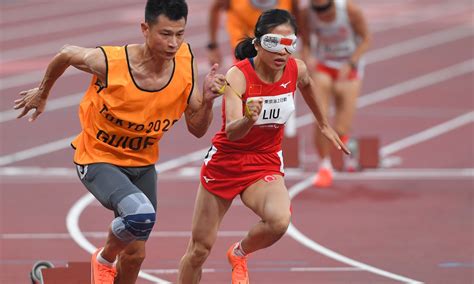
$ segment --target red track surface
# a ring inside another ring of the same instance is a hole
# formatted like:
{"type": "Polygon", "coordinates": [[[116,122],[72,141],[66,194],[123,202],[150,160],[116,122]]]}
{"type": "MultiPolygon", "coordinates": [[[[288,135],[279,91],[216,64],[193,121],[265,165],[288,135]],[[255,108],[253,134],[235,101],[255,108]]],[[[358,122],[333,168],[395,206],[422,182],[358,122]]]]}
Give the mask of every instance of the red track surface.
{"type": "MultiPolygon", "coordinates": [[[[306,185],[317,166],[307,109],[300,98],[297,113],[301,154],[304,158],[300,170],[287,176],[287,185],[291,193],[298,193],[293,200],[293,226],[310,240],[305,243],[292,231],[274,246],[251,256],[249,266],[252,283],[394,283],[414,280],[427,283],[474,283],[473,189],[474,185],[473,116],[473,4],[467,0],[448,1],[420,0],[384,1],[360,0],[374,34],[374,43],[367,57],[366,78],[355,123],[354,135],[375,135],[380,138],[385,161],[390,167],[362,173],[337,176],[334,188],[319,191],[306,185]],[[316,243],[360,263],[340,262],[335,254],[324,255],[314,249],[316,243]]],[[[79,126],[76,114],[79,95],[68,104],[57,106],[58,100],[84,91],[90,77],[76,72],[62,77],[53,90],[49,106],[56,108],[45,113],[33,124],[12,119],[10,109],[19,91],[36,86],[49,59],[65,43],[87,46],[141,42],[139,26],[143,5],[132,1],[86,1],[27,0],[23,1],[3,1],[1,5],[0,123],[1,131],[0,166],[0,221],[0,283],[28,283],[28,274],[35,260],[49,260],[59,267],[69,261],[88,261],[90,256],[70,235],[66,226],[66,216],[77,217],[81,234],[94,246],[101,245],[112,214],[95,202],[88,204],[75,216],[72,211],[87,192],[75,176],[72,164],[72,154],[67,141],[41,155],[35,149],[29,158],[19,159],[18,152],[73,136],[78,132],[79,126]]],[[[142,269],[149,275],[172,282],[176,280],[176,269],[188,241],[200,159],[192,159],[161,172],[159,180],[159,221],[148,244],[148,255],[142,269]]],[[[230,274],[224,255],[229,244],[241,238],[257,218],[237,200],[223,222],[220,236],[205,266],[202,283],[228,283],[230,274]]],[[[195,151],[208,147],[213,134],[220,126],[220,108],[215,107],[215,120],[208,134],[202,139],[191,138],[181,121],[162,141],[160,166],[195,151]]],[[[199,63],[201,78],[208,68],[205,55],[207,10],[210,1],[191,1],[187,35],[199,63]]],[[[223,46],[227,46],[227,37],[223,29],[220,34],[223,46]]],[[[154,283],[142,278],[137,283],[154,283]]]]}

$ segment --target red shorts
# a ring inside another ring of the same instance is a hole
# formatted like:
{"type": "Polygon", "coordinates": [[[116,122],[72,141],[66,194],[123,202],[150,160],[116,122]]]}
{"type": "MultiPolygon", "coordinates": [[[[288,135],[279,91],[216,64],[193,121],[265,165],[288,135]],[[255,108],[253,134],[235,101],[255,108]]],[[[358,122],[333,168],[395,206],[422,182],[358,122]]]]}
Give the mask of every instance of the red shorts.
{"type": "MultiPolygon", "coordinates": [[[[315,69],[316,71],[321,72],[327,74],[334,80],[336,80],[338,77],[339,70],[335,68],[329,67],[320,63],[317,63],[315,69]]],[[[348,79],[351,80],[358,79],[359,76],[358,75],[357,70],[352,69],[349,74],[348,79]]]]}
{"type": "Polygon", "coordinates": [[[219,151],[214,147],[212,147],[205,159],[201,171],[200,179],[204,188],[213,194],[225,199],[231,200],[251,185],[268,175],[279,175],[284,176],[283,169],[283,161],[281,151],[274,153],[224,153],[219,151]]]}

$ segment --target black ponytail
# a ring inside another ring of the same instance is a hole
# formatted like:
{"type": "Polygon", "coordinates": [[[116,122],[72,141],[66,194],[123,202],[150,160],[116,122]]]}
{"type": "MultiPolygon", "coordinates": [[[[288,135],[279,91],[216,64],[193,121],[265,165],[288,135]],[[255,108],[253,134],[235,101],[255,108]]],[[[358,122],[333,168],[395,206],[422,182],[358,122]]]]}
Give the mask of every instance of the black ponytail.
{"type": "Polygon", "coordinates": [[[235,58],[239,60],[243,60],[243,59],[255,57],[257,54],[257,52],[252,42],[254,38],[247,37],[245,38],[239,42],[235,49],[235,58]]]}

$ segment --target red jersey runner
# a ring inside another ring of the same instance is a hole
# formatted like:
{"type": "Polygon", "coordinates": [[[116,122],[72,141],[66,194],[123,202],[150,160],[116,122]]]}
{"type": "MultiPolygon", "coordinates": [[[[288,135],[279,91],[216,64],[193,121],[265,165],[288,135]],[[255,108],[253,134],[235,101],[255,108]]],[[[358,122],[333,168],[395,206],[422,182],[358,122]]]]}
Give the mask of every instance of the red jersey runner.
{"type": "Polygon", "coordinates": [[[276,82],[269,84],[260,80],[254,69],[251,59],[246,59],[234,65],[242,71],[246,79],[246,89],[242,97],[243,110],[246,102],[250,98],[262,98],[263,102],[262,111],[257,121],[246,136],[236,141],[228,140],[225,131],[226,122],[225,111],[225,101],[223,102],[222,113],[223,124],[221,130],[213,137],[212,146],[205,158],[201,171],[201,183],[208,191],[225,199],[232,199],[239,194],[249,186],[265,176],[274,174],[283,175],[283,160],[281,152],[281,145],[284,129],[284,125],[294,110],[294,94],[296,89],[298,74],[296,61],[290,56],[280,79],[276,82]]]}

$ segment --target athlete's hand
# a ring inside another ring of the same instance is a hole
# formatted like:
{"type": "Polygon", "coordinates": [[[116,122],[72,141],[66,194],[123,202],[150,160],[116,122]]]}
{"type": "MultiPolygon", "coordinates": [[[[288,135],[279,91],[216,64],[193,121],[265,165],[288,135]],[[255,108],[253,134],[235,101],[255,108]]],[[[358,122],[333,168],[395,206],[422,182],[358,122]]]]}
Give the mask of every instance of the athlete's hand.
{"type": "Polygon", "coordinates": [[[203,92],[204,94],[204,100],[211,101],[220,96],[224,93],[224,91],[226,83],[225,77],[223,74],[219,74],[216,72],[219,66],[218,64],[214,64],[209,72],[206,76],[204,80],[203,92]]]}
{"type": "Polygon", "coordinates": [[[351,153],[344,143],[341,140],[335,131],[329,126],[323,126],[322,128],[321,126],[321,131],[324,136],[331,141],[336,148],[343,151],[345,154],[350,155],[351,153]]]}
{"type": "Polygon", "coordinates": [[[263,104],[263,100],[261,98],[257,99],[248,98],[246,102],[245,109],[244,108],[245,117],[254,123],[257,121],[261,112],[263,104]]]}
{"type": "Polygon", "coordinates": [[[26,115],[31,109],[36,109],[29,119],[30,122],[36,120],[39,115],[44,112],[46,104],[47,95],[42,94],[39,88],[36,88],[20,92],[19,95],[23,97],[14,101],[15,105],[14,104],[14,109],[22,109],[22,112],[16,118],[20,118],[26,115]]]}

